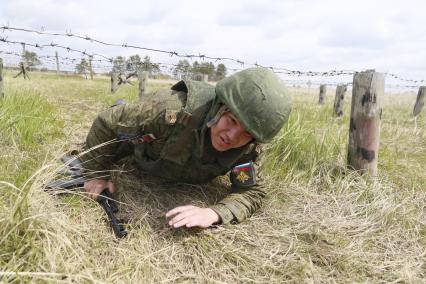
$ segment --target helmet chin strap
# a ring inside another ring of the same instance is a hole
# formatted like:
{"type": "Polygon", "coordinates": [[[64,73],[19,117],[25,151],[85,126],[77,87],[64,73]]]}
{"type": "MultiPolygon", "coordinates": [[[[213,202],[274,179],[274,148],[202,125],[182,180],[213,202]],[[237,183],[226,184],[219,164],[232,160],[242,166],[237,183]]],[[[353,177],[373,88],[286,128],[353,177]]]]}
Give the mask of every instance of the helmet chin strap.
{"type": "Polygon", "coordinates": [[[225,112],[230,111],[228,107],[226,105],[222,105],[219,109],[215,116],[209,121],[206,124],[207,127],[210,128],[218,122],[220,118],[225,112]]]}

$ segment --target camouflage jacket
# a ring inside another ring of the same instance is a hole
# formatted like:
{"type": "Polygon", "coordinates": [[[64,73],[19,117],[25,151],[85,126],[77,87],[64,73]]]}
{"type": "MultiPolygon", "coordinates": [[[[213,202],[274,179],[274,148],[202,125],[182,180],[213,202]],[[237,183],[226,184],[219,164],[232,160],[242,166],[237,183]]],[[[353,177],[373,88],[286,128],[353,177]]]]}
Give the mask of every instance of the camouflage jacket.
{"type": "MultiPolygon", "coordinates": [[[[256,159],[259,154],[257,144],[252,143],[237,149],[233,149],[223,152],[218,152],[212,147],[206,122],[214,112],[215,97],[214,88],[208,84],[191,81],[181,81],[168,90],[161,90],[154,93],[139,104],[126,104],[110,108],[99,115],[94,122],[86,140],[86,146],[89,151],[81,157],[88,176],[94,178],[107,178],[110,167],[117,160],[127,155],[133,155],[139,169],[156,176],[171,180],[197,184],[205,183],[230,171],[233,167],[256,159]]],[[[222,223],[239,222],[248,217],[260,207],[265,194],[262,184],[258,178],[258,183],[250,187],[233,188],[227,196],[215,205],[209,206],[220,215],[222,223]]]]}

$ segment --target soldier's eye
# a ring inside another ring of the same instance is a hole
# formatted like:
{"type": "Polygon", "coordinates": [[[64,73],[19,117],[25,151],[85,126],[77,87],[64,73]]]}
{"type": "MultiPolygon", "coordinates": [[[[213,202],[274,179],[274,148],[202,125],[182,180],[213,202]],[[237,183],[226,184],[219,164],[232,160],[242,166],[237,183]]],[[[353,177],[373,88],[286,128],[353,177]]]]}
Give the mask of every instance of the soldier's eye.
{"type": "Polygon", "coordinates": [[[230,121],[234,124],[238,124],[239,123],[237,119],[236,119],[231,113],[228,117],[230,121]]]}

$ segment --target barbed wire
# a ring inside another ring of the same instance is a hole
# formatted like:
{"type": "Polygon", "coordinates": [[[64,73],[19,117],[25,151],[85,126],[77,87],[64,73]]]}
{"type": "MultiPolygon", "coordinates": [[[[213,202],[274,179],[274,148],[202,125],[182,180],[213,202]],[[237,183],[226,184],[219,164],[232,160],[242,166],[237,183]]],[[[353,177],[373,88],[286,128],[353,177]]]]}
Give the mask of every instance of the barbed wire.
{"type": "Polygon", "coordinates": [[[39,49],[43,49],[45,47],[53,47],[63,49],[68,51],[69,52],[75,52],[90,57],[88,58],[93,58],[96,56],[106,59],[110,62],[113,63],[113,58],[108,57],[101,54],[95,53],[89,53],[85,51],[78,50],[70,47],[60,45],[53,42],[49,44],[45,44],[31,43],[20,41],[16,41],[8,40],[7,37],[0,37],[0,42],[3,42],[9,44],[18,44],[24,46],[29,46],[34,47],[39,49]]]}
{"type": "Polygon", "coordinates": [[[393,89],[397,88],[406,89],[417,89],[421,86],[415,85],[409,85],[393,84],[389,84],[384,86],[388,88],[393,88],[393,89]]]}
{"type": "MultiPolygon", "coordinates": [[[[30,33],[35,33],[41,35],[57,36],[78,38],[79,39],[97,43],[107,46],[131,48],[162,53],[168,54],[171,56],[175,56],[185,58],[199,58],[203,60],[206,59],[217,61],[229,60],[237,63],[243,66],[245,65],[256,66],[261,66],[261,65],[257,63],[248,63],[242,60],[230,57],[220,57],[210,56],[203,54],[182,54],[175,51],[144,47],[125,43],[121,44],[113,43],[100,40],[87,35],[81,35],[73,33],[69,30],[64,33],[47,32],[43,26],[40,31],[32,29],[12,27],[4,25],[5,26],[0,26],[0,30],[4,31],[18,31],[30,33]]],[[[308,71],[290,70],[286,68],[267,66],[262,66],[263,67],[269,68],[273,70],[277,73],[281,73],[289,75],[302,76],[328,76],[353,75],[358,71],[348,70],[333,70],[324,72],[312,71],[308,71]]],[[[384,74],[400,81],[416,83],[424,83],[426,80],[417,80],[404,78],[396,74],[386,72],[384,74]]],[[[105,58],[109,60],[111,58],[105,58]]]]}
{"type": "MultiPolygon", "coordinates": [[[[67,60],[71,61],[72,62],[81,61],[82,58],[76,58],[66,57],[58,55],[58,59],[67,60]]],[[[1,51],[0,49],[0,54],[4,54],[15,55],[21,57],[22,57],[22,52],[21,54],[16,52],[5,51],[1,51]]],[[[38,58],[47,58],[56,59],[56,55],[37,55],[38,58]]],[[[94,62],[106,62],[110,63],[110,60],[100,59],[91,59],[93,63],[94,62]]]]}
{"type": "MultiPolygon", "coordinates": [[[[288,79],[283,79],[284,82],[288,84],[297,85],[307,85],[305,86],[313,85],[318,86],[324,84],[328,85],[329,86],[333,86],[346,85],[351,87],[354,84],[351,82],[342,82],[322,81],[312,81],[288,79]]],[[[397,88],[404,89],[417,89],[420,87],[416,85],[412,85],[392,84],[385,84],[385,88],[390,89],[399,89],[397,88]]]]}
{"type": "MultiPolygon", "coordinates": [[[[284,78],[283,81],[288,84],[297,85],[305,85],[309,87],[310,85],[318,86],[322,84],[325,84],[329,86],[334,86],[343,85],[352,86],[352,82],[346,82],[324,81],[316,81],[296,79],[288,79],[284,78]]],[[[157,65],[161,72],[170,73],[174,71],[175,64],[165,63],[150,63],[153,65],[157,65]]],[[[389,89],[416,89],[420,87],[416,85],[389,84],[386,84],[385,87],[389,89]]],[[[52,68],[48,70],[55,71],[56,69],[56,62],[55,58],[49,58],[52,56],[48,56],[45,60],[47,62],[41,62],[44,67],[52,68]]],[[[113,67],[110,65],[106,65],[92,64],[92,70],[101,73],[108,73],[107,69],[113,67]]],[[[7,58],[14,59],[22,56],[18,53],[4,51],[0,51],[0,53],[16,56],[14,57],[2,57],[7,58]]],[[[79,64],[75,64],[68,62],[64,62],[60,61],[61,66],[65,66],[74,69],[79,64]]],[[[19,67],[19,61],[13,62],[13,67],[19,67]]],[[[144,65],[144,63],[140,63],[135,65],[144,65]]],[[[130,70],[123,70],[127,72],[133,72],[130,70]]],[[[68,72],[71,70],[60,70],[68,72]]],[[[76,60],[78,58],[73,58],[76,60]]]]}
{"type": "Polygon", "coordinates": [[[318,76],[323,77],[331,77],[345,75],[353,75],[359,72],[355,71],[347,70],[334,70],[323,72],[310,71],[306,71],[290,70],[282,68],[276,68],[275,74],[276,73],[302,77],[300,76],[314,77],[318,76]]]}
{"type": "MultiPolygon", "coordinates": [[[[206,59],[216,61],[214,62],[228,60],[240,64],[242,68],[238,69],[234,68],[228,70],[235,71],[240,71],[245,65],[250,66],[263,67],[268,68],[277,73],[298,76],[325,76],[329,77],[345,75],[353,75],[358,71],[348,70],[315,71],[309,71],[291,70],[287,68],[271,66],[265,66],[257,63],[249,63],[239,59],[230,57],[220,57],[210,56],[203,54],[184,54],[174,51],[131,45],[126,43],[120,44],[103,41],[86,35],[81,35],[73,33],[69,29],[64,33],[47,32],[43,26],[40,31],[32,29],[12,27],[4,25],[5,26],[0,26],[0,30],[4,31],[18,31],[30,33],[34,33],[40,35],[70,37],[97,43],[102,45],[118,47],[131,48],[162,53],[183,58],[198,58],[202,60],[206,59]]],[[[47,45],[38,45],[42,47],[47,45]]],[[[71,50],[70,48],[64,48],[71,50]]]]}
{"type": "MultiPolygon", "coordinates": [[[[180,65],[176,64],[161,62],[151,62],[147,63],[143,62],[133,62],[129,63],[123,62],[122,64],[118,64],[118,65],[122,65],[124,66],[128,64],[132,65],[136,65],[136,67],[158,66],[169,67],[180,67],[178,66],[180,65]]],[[[81,57],[83,58],[74,58],[59,56],[58,54],[58,59],[68,60],[74,63],[75,62],[77,61],[82,62],[80,61],[85,58],[81,57]]],[[[38,58],[43,59],[48,59],[53,61],[56,60],[56,55],[46,55],[42,56],[37,56],[38,58]]],[[[22,57],[22,54],[16,53],[17,52],[0,51],[0,53],[12,55],[19,57],[22,57]]],[[[111,61],[109,60],[105,60],[100,59],[96,60],[92,60],[92,62],[106,62],[111,63],[111,61]]],[[[103,66],[111,68],[115,66],[113,65],[103,66]]],[[[88,54],[86,51],[83,55],[88,56],[88,54]]],[[[2,41],[1,39],[0,37],[0,41],[2,41]]],[[[29,45],[32,46],[34,45],[29,45]]]]}
{"type": "MultiPolygon", "coordinates": [[[[44,68],[46,68],[53,71],[57,71],[56,66],[54,63],[43,63],[42,65],[32,66],[30,67],[35,69],[36,70],[41,70],[44,68]]],[[[111,72],[108,70],[101,66],[92,66],[92,70],[95,72],[100,73],[106,73],[111,72]]],[[[16,68],[19,67],[19,62],[8,61],[3,63],[8,67],[16,68]]],[[[59,70],[60,72],[64,71],[68,72],[72,71],[73,73],[75,70],[76,65],[72,66],[68,65],[67,68],[59,70]]]]}
{"type": "MultiPolygon", "coordinates": [[[[352,75],[357,71],[341,70],[334,70],[322,72],[314,71],[307,71],[291,70],[286,68],[278,67],[267,67],[257,63],[253,64],[248,64],[258,67],[263,67],[268,68],[277,73],[281,73],[290,75],[301,76],[333,76],[348,75],[352,75]]],[[[8,40],[7,37],[0,37],[0,42],[4,42],[10,44],[19,44],[23,46],[29,46],[41,49],[44,47],[56,47],[64,49],[70,52],[70,51],[82,54],[91,58],[98,56],[107,59],[110,63],[114,63],[114,59],[102,54],[96,53],[89,53],[85,51],[78,50],[70,47],[60,45],[56,43],[52,42],[48,44],[30,43],[22,41],[18,41],[8,40]]],[[[208,59],[218,59],[214,58],[203,56],[203,58],[208,59]]],[[[232,70],[240,71],[242,68],[237,69],[233,68],[232,70]]],[[[186,57],[199,57],[197,56],[183,56],[186,57]]],[[[246,63],[242,62],[243,66],[246,63]]],[[[176,63],[172,65],[177,66],[176,63]]]]}
{"type": "MultiPolygon", "coordinates": [[[[207,59],[217,61],[229,60],[237,63],[244,67],[244,65],[271,68],[275,73],[301,77],[303,76],[312,77],[320,76],[323,77],[330,77],[346,75],[354,75],[358,71],[350,70],[334,70],[322,72],[320,71],[309,71],[291,70],[287,68],[270,66],[264,66],[257,63],[248,63],[242,60],[230,57],[216,57],[203,54],[184,54],[173,51],[127,44],[127,43],[120,44],[103,41],[86,35],[81,35],[73,33],[70,30],[63,33],[46,32],[43,26],[40,31],[32,29],[20,28],[3,25],[0,28],[4,33],[7,31],[17,31],[37,34],[42,35],[70,37],[97,43],[102,45],[118,47],[131,48],[168,54],[171,56],[175,56],[183,58],[198,58],[203,60],[207,59]]],[[[97,53],[91,53],[54,43],[47,44],[29,43],[21,41],[12,41],[7,39],[7,37],[0,37],[0,41],[10,44],[20,44],[23,46],[30,46],[41,49],[44,47],[55,47],[67,50],[69,52],[76,52],[89,57],[90,59],[99,61],[103,60],[110,63],[113,63],[113,58],[97,53]],[[103,58],[104,59],[94,59],[95,56],[103,58]]],[[[400,81],[413,83],[417,84],[426,82],[426,80],[406,79],[394,73],[384,72],[385,75],[400,81]]],[[[232,68],[231,71],[239,71],[242,69],[232,68]]],[[[75,61],[79,59],[71,59],[75,61]]]]}
{"type": "Polygon", "coordinates": [[[384,72],[383,74],[386,74],[384,75],[389,76],[395,79],[406,82],[417,83],[422,83],[426,82],[426,80],[418,80],[403,78],[393,73],[384,72]]]}
{"type": "Polygon", "coordinates": [[[294,84],[311,85],[320,85],[324,84],[330,86],[334,86],[343,85],[352,86],[352,82],[340,82],[322,81],[315,81],[295,80],[283,79],[284,82],[290,84],[294,84]]]}
{"type": "MultiPolygon", "coordinates": [[[[55,64],[58,63],[62,66],[68,66],[72,65],[75,66],[79,63],[74,63],[77,62],[81,62],[82,58],[79,59],[77,58],[58,57],[58,62],[56,62],[56,60],[55,56],[39,56],[37,57],[43,66],[47,63],[55,64]]],[[[22,61],[22,55],[18,54],[19,53],[10,52],[0,51],[0,54],[6,54],[9,56],[13,56],[16,58],[20,58],[22,61]]],[[[96,64],[96,62],[92,63],[92,67],[110,69],[114,66],[112,65],[106,65],[96,64]]],[[[5,58],[4,55],[3,58],[5,58]]]]}
{"type": "Polygon", "coordinates": [[[72,37],[92,42],[95,42],[107,46],[121,47],[138,49],[141,50],[157,52],[167,54],[171,56],[175,56],[183,58],[198,58],[203,60],[206,59],[217,61],[229,60],[243,65],[246,63],[238,59],[227,57],[217,57],[209,56],[202,54],[184,54],[174,51],[165,50],[154,48],[145,47],[124,43],[120,44],[107,42],[90,37],[86,35],[84,36],[77,34],[72,33],[71,31],[67,31],[64,33],[58,33],[48,32],[44,31],[43,27],[41,31],[34,30],[32,29],[18,28],[7,26],[0,26],[0,30],[7,31],[19,31],[31,33],[35,33],[41,35],[59,36],[68,37],[72,37]]]}
{"type": "MultiPolygon", "coordinates": [[[[149,66],[158,68],[159,70],[169,72],[173,71],[173,67],[176,65],[165,63],[148,63],[141,62],[137,63],[132,63],[134,68],[145,67],[145,68],[149,66]]],[[[53,66],[55,70],[57,64],[55,56],[44,56],[46,57],[39,58],[40,64],[32,67],[35,67],[41,65],[42,67],[53,66]]],[[[81,62],[82,58],[78,59],[74,57],[72,62],[66,61],[58,60],[58,62],[62,67],[64,66],[69,68],[73,68],[77,67],[81,62]],[[81,60],[80,63],[74,63],[76,60],[81,60]]],[[[14,60],[13,64],[18,65],[21,61],[22,57],[19,53],[3,51],[0,51],[0,54],[6,54],[11,57],[2,56],[4,58],[19,59],[18,61],[14,60]]],[[[113,65],[104,65],[100,64],[92,63],[92,69],[102,69],[103,72],[110,72],[113,65]]],[[[128,70],[126,64],[121,67],[125,68],[124,72],[133,72],[136,70],[128,70]]]]}
{"type": "MultiPolygon", "coordinates": [[[[114,58],[98,53],[89,53],[86,51],[79,50],[52,42],[49,44],[30,43],[22,41],[16,41],[8,40],[7,37],[0,37],[0,41],[9,44],[19,44],[23,46],[29,46],[41,49],[44,47],[55,47],[63,49],[69,52],[75,52],[88,57],[91,61],[114,63],[114,58]],[[94,59],[95,56],[103,58],[104,59],[94,59]]],[[[253,64],[248,64],[259,67],[265,67],[270,69],[276,73],[299,77],[305,76],[308,77],[332,77],[346,75],[354,75],[359,71],[351,70],[341,70],[319,71],[309,71],[291,70],[287,68],[279,67],[268,67],[255,63],[253,64]]],[[[426,80],[421,80],[407,79],[393,73],[385,72],[385,75],[400,81],[414,83],[424,83],[426,80]]],[[[59,35],[63,36],[67,34],[48,33],[8,27],[2,26],[0,29],[7,30],[25,30],[29,32],[35,32],[40,34],[59,35]]],[[[81,59],[65,57],[60,56],[62,59],[67,60],[76,61],[81,59]]],[[[56,58],[56,55],[46,55],[38,57],[42,58],[56,58]]],[[[151,63],[156,64],[168,65],[178,67],[178,64],[162,63],[151,63]]],[[[202,56],[203,58],[208,59],[220,60],[220,58],[215,58],[207,56],[202,56]]],[[[243,68],[228,68],[232,71],[239,71],[243,68]]],[[[72,34],[71,36],[82,38],[82,36],[72,34]]],[[[200,57],[198,56],[188,55],[183,57],[200,57]]],[[[102,41],[93,39],[96,42],[102,43],[102,41]]],[[[242,65],[247,63],[241,61],[242,65]]],[[[104,44],[110,45],[109,42],[104,44]]],[[[87,37],[90,40],[93,38],[87,37]]],[[[117,44],[110,44],[115,45],[117,44]]]]}

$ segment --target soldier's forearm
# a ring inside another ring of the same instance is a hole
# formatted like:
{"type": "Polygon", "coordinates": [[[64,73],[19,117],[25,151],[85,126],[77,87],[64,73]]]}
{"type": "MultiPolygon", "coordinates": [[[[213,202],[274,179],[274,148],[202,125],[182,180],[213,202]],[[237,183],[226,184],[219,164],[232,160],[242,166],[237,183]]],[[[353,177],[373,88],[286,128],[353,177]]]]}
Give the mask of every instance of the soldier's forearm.
{"type": "Polygon", "coordinates": [[[261,207],[262,201],[266,194],[261,185],[256,185],[252,187],[244,189],[237,190],[236,192],[232,193],[216,204],[210,207],[219,215],[221,219],[223,224],[234,222],[240,222],[251,216],[255,211],[261,207]]]}

